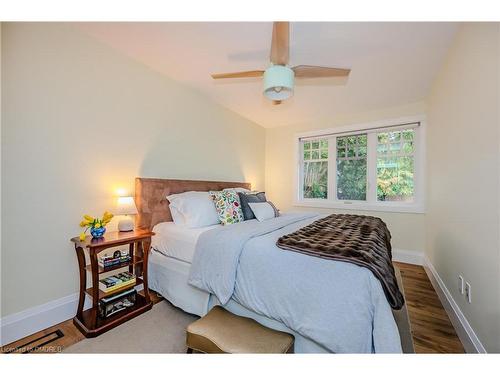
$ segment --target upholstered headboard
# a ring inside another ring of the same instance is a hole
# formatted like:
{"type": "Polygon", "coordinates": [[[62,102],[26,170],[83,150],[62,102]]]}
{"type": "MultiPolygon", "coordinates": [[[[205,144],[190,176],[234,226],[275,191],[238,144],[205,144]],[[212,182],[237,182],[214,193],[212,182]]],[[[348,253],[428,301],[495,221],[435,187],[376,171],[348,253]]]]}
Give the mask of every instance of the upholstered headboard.
{"type": "Polygon", "coordinates": [[[221,190],[228,188],[239,187],[251,189],[251,183],[235,182],[226,182],[187,180],[160,179],[150,178],[138,178],[135,179],[135,201],[138,212],[136,219],[136,227],[140,229],[152,229],[154,225],[160,222],[172,221],[168,200],[165,198],[169,195],[189,191],[198,191],[221,190]]]}

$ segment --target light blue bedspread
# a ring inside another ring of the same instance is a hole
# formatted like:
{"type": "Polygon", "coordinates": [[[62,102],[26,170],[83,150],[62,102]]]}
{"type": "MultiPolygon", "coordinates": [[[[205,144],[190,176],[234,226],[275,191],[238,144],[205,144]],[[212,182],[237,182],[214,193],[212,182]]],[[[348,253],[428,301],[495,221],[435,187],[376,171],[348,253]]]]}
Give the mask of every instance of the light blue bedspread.
{"type": "Polygon", "coordinates": [[[275,245],[278,238],[309,224],[321,216],[308,213],[286,214],[274,219],[262,222],[252,220],[207,231],[199,237],[189,276],[190,284],[215,295],[224,304],[233,299],[250,310],[281,322],[291,329],[336,353],[401,353],[401,347],[398,329],[380,283],[368,269],[344,262],[323,259],[280,249],[275,245]]]}

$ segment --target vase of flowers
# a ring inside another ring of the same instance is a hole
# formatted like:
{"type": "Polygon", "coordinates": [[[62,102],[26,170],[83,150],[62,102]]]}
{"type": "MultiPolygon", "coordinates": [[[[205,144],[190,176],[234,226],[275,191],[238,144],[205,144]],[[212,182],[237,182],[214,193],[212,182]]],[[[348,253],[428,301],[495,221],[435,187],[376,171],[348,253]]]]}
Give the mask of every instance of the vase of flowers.
{"type": "Polygon", "coordinates": [[[89,215],[84,215],[83,218],[85,219],[80,222],[80,226],[85,229],[80,235],[80,241],[85,241],[86,233],[90,228],[90,232],[93,238],[102,238],[106,230],[105,226],[110,222],[114,215],[107,211],[106,211],[101,218],[95,218],[89,215]]]}

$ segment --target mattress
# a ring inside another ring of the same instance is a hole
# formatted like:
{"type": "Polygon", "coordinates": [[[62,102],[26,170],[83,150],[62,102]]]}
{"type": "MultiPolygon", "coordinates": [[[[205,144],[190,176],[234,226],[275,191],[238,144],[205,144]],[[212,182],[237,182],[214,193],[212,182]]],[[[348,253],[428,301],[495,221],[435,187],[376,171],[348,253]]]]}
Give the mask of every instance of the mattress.
{"type": "Polygon", "coordinates": [[[175,224],[174,222],[163,222],[153,226],[153,231],[156,235],[152,237],[151,247],[160,253],[164,255],[184,262],[191,263],[193,258],[197,242],[199,237],[202,233],[220,226],[220,224],[199,228],[189,228],[175,224]]]}

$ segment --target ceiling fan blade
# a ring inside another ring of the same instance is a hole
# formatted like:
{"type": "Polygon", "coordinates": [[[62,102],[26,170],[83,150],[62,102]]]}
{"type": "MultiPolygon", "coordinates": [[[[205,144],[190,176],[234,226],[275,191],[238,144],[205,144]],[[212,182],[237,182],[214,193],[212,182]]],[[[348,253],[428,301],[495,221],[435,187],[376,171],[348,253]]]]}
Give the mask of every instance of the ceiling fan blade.
{"type": "Polygon", "coordinates": [[[351,69],[346,69],[326,67],[315,66],[305,65],[300,65],[292,68],[295,74],[295,78],[309,78],[332,77],[345,77],[349,75],[351,69]]]}
{"type": "Polygon", "coordinates": [[[255,70],[253,71],[245,71],[241,72],[227,73],[213,74],[211,75],[213,79],[235,78],[260,77],[264,74],[264,70],[255,70]]]}
{"type": "Polygon", "coordinates": [[[273,29],[271,49],[270,59],[273,64],[278,65],[284,65],[288,64],[289,58],[289,22],[273,22],[273,29]]]}

